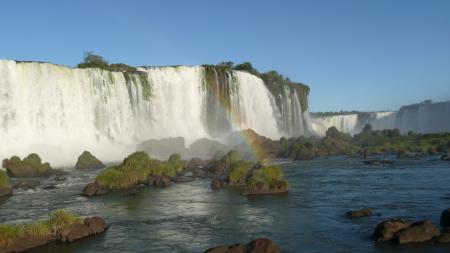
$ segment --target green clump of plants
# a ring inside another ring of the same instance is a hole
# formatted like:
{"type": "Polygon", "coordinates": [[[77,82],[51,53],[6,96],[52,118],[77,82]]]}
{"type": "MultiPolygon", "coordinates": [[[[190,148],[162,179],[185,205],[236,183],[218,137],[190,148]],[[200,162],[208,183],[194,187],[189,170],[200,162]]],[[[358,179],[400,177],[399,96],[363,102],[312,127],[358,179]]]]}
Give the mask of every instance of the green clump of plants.
{"type": "Polygon", "coordinates": [[[75,169],[97,169],[105,167],[105,165],[98,159],[88,151],[84,151],[78,158],[75,167],[75,169]]]}
{"type": "Polygon", "coordinates": [[[9,182],[9,178],[6,172],[2,170],[0,170],[0,187],[11,187],[10,180],[9,182]]]}
{"type": "Polygon", "coordinates": [[[49,236],[53,234],[62,233],[68,229],[75,224],[82,223],[82,219],[75,215],[67,212],[63,210],[56,210],[50,214],[48,220],[41,220],[28,224],[16,224],[18,225],[2,224],[0,226],[0,246],[6,247],[12,245],[15,241],[21,237],[43,238],[49,236]]]}
{"type": "Polygon", "coordinates": [[[38,154],[32,153],[26,157],[22,160],[17,156],[13,156],[9,159],[3,160],[3,167],[7,169],[8,174],[14,177],[30,177],[50,175],[52,169],[49,163],[42,163],[41,159],[38,154]]]}
{"type": "Polygon", "coordinates": [[[171,155],[168,161],[160,161],[149,157],[147,153],[140,151],[128,156],[120,165],[112,166],[104,170],[97,176],[95,181],[101,186],[111,189],[127,189],[140,183],[145,183],[150,176],[163,176],[172,177],[184,169],[184,161],[182,161],[180,156],[176,154],[171,155]]]}
{"type": "Polygon", "coordinates": [[[252,166],[252,163],[248,161],[240,160],[232,163],[230,167],[230,172],[228,177],[230,182],[235,182],[239,183],[241,182],[245,182],[247,176],[252,166]]]}
{"type": "Polygon", "coordinates": [[[261,189],[265,188],[272,189],[284,187],[287,188],[289,183],[284,178],[284,174],[282,170],[279,166],[275,165],[270,165],[268,166],[263,166],[259,169],[255,170],[251,176],[247,178],[246,187],[247,189],[252,190],[261,189]]]}

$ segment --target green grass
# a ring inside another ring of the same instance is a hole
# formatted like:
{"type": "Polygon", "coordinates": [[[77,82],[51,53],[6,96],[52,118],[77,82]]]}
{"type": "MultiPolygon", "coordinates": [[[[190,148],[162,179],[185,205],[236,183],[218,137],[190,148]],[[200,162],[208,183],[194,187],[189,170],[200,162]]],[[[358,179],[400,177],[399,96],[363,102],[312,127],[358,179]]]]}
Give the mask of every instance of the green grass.
{"type": "Polygon", "coordinates": [[[0,246],[7,247],[12,245],[18,238],[23,236],[37,238],[42,238],[50,235],[53,233],[60,233],[67,230],[74,224],[83,222],[81,218],[63,210],[56,210],[50,214],[48,220],[41,220],[28,224],[16,224],[18,225],[2,224],[0,226],[0,246]]]}
{"type": "Polygon", "coordinates": [[[160,176],[167,176],[172,177],[184,169],[184,161],[182,161],[180,156],[176,154],[171,155],[168,161],[160,161],[149,157],[147,153],[143,152],[135,152],[127,157],[120,165],[110,167],[104,170],[96,177],[96,182],[100,185],[112,189],[126,189],[134,185],[145,182],[151,175],[160,176]]]}
{"type": "Polygon", "coordinates": [[[6,172],[2,170],[0,170],[0,187],[10,187],[11,185],[9,179],[9,178],[6,172]]]}
{"type": "Polygon", "coordinates": [[[36,174],[40,175],[48,173],[51,169],[50,164],[48,163],[42,163],[41,159],[37,154],[33,153],[31,154],[30,154],[22,160],[17,156],[13,156],[8,160],[4,161],[3,165],[9,170],[10,170],[13,175],[22,176],[22,171],[26,171],[31,169],[35,171],[37,173],[36,174]]]}
{"type": "Polygon", "coordinates": [[[230,169],[229,177],[230,181],[240,182],[245,181],[246,178],[248,173],[252,166],[252,163],[247,161],[238,161],[231,164],[230,169]]]}

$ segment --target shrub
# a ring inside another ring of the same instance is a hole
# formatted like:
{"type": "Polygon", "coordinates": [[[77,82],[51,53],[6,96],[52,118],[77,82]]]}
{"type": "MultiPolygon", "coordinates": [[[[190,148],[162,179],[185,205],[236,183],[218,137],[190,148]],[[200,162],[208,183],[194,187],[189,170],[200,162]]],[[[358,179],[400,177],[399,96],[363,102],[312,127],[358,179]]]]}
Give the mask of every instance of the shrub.
{"type": "Polygon", "coordinates": [[[239,182],[245,182],[247,175],[252,166],[252,163],[247,161],[241,161],[243,160],[232,163],[230,168],[229,179],[230,181],[239,182]]]}

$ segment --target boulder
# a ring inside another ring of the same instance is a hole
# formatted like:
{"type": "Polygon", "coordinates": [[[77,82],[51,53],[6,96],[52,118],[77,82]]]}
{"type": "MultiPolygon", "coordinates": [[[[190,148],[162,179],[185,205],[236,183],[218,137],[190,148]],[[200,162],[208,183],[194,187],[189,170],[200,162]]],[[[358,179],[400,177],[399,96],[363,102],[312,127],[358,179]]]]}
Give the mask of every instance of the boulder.
{"type": "Polygon", "coordinates": [[[426,221],[420,221],[413,224],[409,227],[402,230],[396,233],[395,237],[395,241],[400,244],[413,243],[417,243],[429,241],[435,237],[437,237],[441,234],[438,228],[430,221],[424,220],[426,221]]]}
{"type": "Polygon", "coordinates": [[[0,197],[8,196],[12,195],[13,191],[12,192],[12,187],[10,186],[0,186],[0,197]]]}
{"type": "Polygon", "coordinates": [[[361,209],[352,211],[348,211],[346,214],[347,217],[357,218],[362,217],[369,216],[373,215],[373,209],[369,208],[363,208],[361,209]]]}
{"type": "Polygon", "coordinates": [[[157,176],[159,177],[154,177],[153,185],[156,186],[169,186],[170,182],[170,178],[166,176],[157,176]]]}
{"type": "Polygon", "coordinates": [[[109,191],[108,189],[102,186],[95,182],[90,182],[83,190],[83,191],[82,195],[85,196],[89,197],[93,196],[102,195],[108,193],[109,191]]]}
{"type": "Polygon", "coordinates": [[[78,157],[75,167],[75,169],[85,170],[83,169],[97,169],[104,168],[105,166],[101,161],[94,156],[88,151],[85,151],[78,157]]]}
{"type": "Polygon", "coordinates": [[[73,225],[73,226],[64,233],[61,233],[60,236],[59,240],[65,242],[71,242],[88,236],[100,233],[104,231],[108,228],[108,226],[104,219],[100,217],[93,217],[91,218],[87,218],[83,220],[83,223],[73,225]]]}
{"type": "Polygon", "coordinates": [[[227,187],[228,185],[227,181],[222,179],[216,179],[218,178],[214,179],[213,179],[211,183],[211,188],[214,189],[218,189],[227,187]]]}
{"type": "Polygon", "coordinates": [[[446,209],[442,212],[440,220],[440,225],[443,227],[450,227],[450,208],[446,209]]]}
{"type": "Polygon", "coordinates": [[[442,155],[440,159],[444,161],[450,161],[450,158],[448,154],[443,154],[445,155],[442,155]]]}
{"type": "Polygon", "coordinates": [[[226,246],[220,246],[208,249],[204,253],[281,253],[280,248],[271,240],[267,238],[261,238],[254,240],[247,244],[237,244],[226,246]]]}
{"type": "Polygon", "coordinates": [[[396,233],[403,229],[405,229],[411,226],[411,223],[403,219],[388,219],[378,224],[374,232],[374,238],[376,242],[383,242],[393,240],[396,233]]]}

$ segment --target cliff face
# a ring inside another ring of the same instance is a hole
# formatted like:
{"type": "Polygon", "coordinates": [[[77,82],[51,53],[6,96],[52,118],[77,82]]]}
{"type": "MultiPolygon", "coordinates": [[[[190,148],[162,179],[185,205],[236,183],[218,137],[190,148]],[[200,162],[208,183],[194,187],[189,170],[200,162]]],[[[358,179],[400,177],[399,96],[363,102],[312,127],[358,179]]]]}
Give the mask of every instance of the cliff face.
{"type": "Polygon", "coordinates": [[[78,154],[87,149],[97,154],[101,160],[110,161],[125,156],[134,150],[136,144],[146,140],[181,136],[185,138],[188,145],[196,140],[203,138],[220,138],[234,131],[250,128],[262,135],[275,139],[285,136],[296,136],[307,133],[308,118],[306,86],[266,82],[259,77],[246,72],[208,66],[146,67],[131,71],[109,71],[92,68],[88,69],[70,68],[47,63],[5,61],[0,59],[0,136],[3,145],[0,146],[0,156],[23,155],[39,151],[43,158],[53,163],[60,164],[75,161],[78,154]]]}

